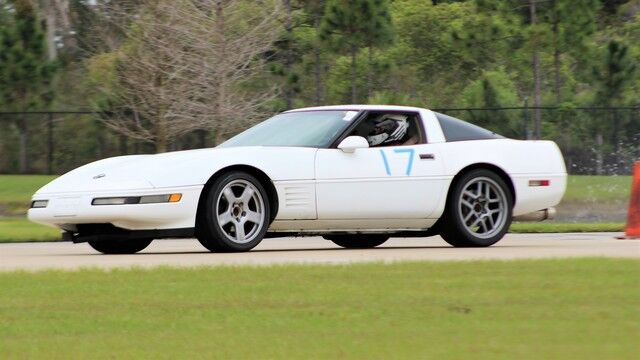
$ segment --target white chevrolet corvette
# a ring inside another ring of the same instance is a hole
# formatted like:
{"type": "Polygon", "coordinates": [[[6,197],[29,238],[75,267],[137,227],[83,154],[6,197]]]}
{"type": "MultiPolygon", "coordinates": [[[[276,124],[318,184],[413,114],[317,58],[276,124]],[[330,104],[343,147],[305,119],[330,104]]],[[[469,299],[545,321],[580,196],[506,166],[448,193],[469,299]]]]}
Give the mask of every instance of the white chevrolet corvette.
{"type": "Polygon", "coordinates": [[[33,197],[28,216],[33,221],[63,229],[63,238],[77,242],[87,242],[101,253],[135,253],[147,247],[154,238],[196,237],[210,251],[248,251],[266,237],[320,235],[345,248],[377,247],[392,236],[417,237],[440,235],[452,246],[468,247],[493,245],[505,235],[514,217],[546,219],[561,199],[566,188],[566,170],[559,148],[552,141],[524,141],[509,139],[463,121],[425,109],[408,107],[351,105],[299,109],[281,113],[247,130],[215,148],[150,155],[121,156],[97,161],[73,170],[41,188],[33,197]]]}

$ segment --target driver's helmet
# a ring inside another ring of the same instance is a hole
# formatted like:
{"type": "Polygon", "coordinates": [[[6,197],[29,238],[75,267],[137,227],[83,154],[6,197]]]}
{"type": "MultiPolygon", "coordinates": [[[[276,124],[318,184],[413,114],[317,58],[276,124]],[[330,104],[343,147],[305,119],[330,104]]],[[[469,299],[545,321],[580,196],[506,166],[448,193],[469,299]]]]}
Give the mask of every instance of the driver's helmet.
{"type": "Polygon", "coordinates": [[[394,114],[385,114],[374,120],[374,127],[367,136],[367,140],[370,146],[375,146],[387,143],[398,141],[404,138],[407,132],[409,126],[406,115],[394,114]]]}

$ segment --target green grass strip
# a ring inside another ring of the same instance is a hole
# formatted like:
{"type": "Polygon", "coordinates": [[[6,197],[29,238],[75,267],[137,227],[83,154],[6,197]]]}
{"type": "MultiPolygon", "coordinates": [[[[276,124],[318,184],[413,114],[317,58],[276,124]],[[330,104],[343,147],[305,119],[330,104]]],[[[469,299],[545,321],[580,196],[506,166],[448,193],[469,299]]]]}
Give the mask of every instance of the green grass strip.
{"type": "Polygon", "coordinates": [[[628,202],[631,188],[632,176],[568,176],[567,189],[562,201],[562,203],[616,203],[620,202],[624,203],[628,202]]]}
{"type": "Polygon", "coordinates": [[[185,269],[165,268],[150,270],[86,270],[74,272],[0,273],[0,358],[62,359],[75,358],[107,359],[170,358],[214,358],[307,359],[311,358],[398,359],[432,358],[437,359],[635,359],[638,353],[638,335],[640,331],[640,260],[591,259],[466,262],[436,262],[326,266],[230,267],[185,269]]]}
{"type": "Polygon", "coordinates": [[[0,215],[6,215],[17,216],[26,214],[32,195],[40,188],[55,178],[57,176],[43,175],[0,175],[0,215]]]}
{"type": "Polygon", "coordinates": [[[44,175],[0,175],[0,198],[3,203],[16,202],[28,202],[35,191],[57,177],[56,176],[44,175]]]}
{"type": "Polygon", "coordinates": [[[45,241],[60,240],[61,236],[60,230],[53,228],[33,223],[23,218],[4,218],[0,217],[0,242],[14,242],[37,241],[45,241]]]}
{"type": "Polygon", "coordinates": [[[558,233],[581,232],[620,232],[624,231],[625,225],[624,223],[564,223],[542,222],[536,222],[528,223],[525,222],[521,223],[513,223],[510,228],[510,233],[558,233]]]}

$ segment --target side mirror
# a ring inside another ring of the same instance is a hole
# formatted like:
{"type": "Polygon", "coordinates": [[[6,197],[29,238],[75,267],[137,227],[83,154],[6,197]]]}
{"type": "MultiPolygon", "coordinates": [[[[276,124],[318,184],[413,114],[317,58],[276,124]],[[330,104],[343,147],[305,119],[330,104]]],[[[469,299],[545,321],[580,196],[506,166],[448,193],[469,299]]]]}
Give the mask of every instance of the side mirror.
{"type": "Polygon", "coordinates": [[[365,138],[360,136],[348,136],[338,145],[338,149],[340,149],[346,153],[353,153],[356,149],[363,148],[368,148],[369,144],[365,138]]]}

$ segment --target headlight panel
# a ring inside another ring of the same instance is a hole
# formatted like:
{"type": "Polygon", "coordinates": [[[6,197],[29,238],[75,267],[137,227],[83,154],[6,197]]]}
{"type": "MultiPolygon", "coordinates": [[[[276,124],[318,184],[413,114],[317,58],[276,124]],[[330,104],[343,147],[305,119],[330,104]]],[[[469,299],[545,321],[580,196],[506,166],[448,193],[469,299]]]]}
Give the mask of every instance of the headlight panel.
{"type": "Polygon", "coordinates": [[[182,194],[176,193],[172,194],[155,195],[139,196],[111,197],[93,198],[92,205],[100,206],[103,205],[119,205],[142,204],[170,203],[178,202],[182,199],[182,194]]]}
{"type": "Polygon", "coordinates": [[[48,205],[48,200],[33,200],[31,203],[31,208],[46,208],[48,205]]]}
{"type": "Polygon", "coordinates": [[[116,205],[135,204],[139,203],[141,197],[108,197],[104,198],[94,198],[92,201],[92,205],[116,205]]]}

